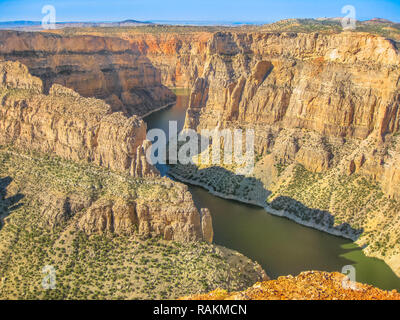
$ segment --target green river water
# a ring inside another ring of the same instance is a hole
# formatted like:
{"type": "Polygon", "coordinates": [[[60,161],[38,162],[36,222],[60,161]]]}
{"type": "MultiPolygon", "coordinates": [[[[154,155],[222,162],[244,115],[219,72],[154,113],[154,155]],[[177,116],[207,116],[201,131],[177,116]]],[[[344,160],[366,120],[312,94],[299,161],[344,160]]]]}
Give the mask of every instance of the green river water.
{"type": "MultiPolygon", "coordinates": [[[[296,275],[303,271],[315,270],[326,271],[342,271],[343,266],[352,265],[356,271],[356,281],[373,285],[383,289],[400,289],[400,280],[389,267],[382,260],[366,257],[361,248],[349,240],[331,235],[314,229],[305,227],[285,218],[278,217],[268,213],[262,208],[216,197],[204,189],[194,186],[189,186],[195,203],[198,208],[209,208],[213,218],[214,238],[214,243],[239,251],[260,264],[272,279],[282,275],[296,275]]],[[[178,121],[178,129],[181,130],[183,126],[188,102],[188,95],[177,92],[177,103],[173,106],[154,113],[144,119],[149,129],[158,128],[168,133],[168,123],[172,120],[178,121]]],[[[162,165],[157,167],[163,175],[167,175],[168,167],[162,165]]]]}

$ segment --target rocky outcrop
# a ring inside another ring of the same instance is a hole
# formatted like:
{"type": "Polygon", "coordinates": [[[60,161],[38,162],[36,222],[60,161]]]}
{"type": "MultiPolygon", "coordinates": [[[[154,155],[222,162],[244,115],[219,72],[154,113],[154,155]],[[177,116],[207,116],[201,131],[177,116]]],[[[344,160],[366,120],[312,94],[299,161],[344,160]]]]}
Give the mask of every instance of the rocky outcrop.
{"type": "Polygon", "coordinates": [[[0,135],[0,144],[11,144],[26,149],[55,154],[66,159],[93,163],[113,170],[126,172],[134,176],[153,176],[159,174],[147,161],[145,157],[145,151],[150,145],[145,142],[146,134],[146,125],[139,117],[133,116],[129,118],[120,112],[114,113],[111,107],[104,102],[93,98],[84,98],[72,90],[56,84],[51,87],[48,95],[40,93],[41,80],[28,74],[27,68],[16,62],[0,62],[0,74],[3,74],[1,86],[0,135]]]}
{"type": "MultiPolygon", "coordinates": [[[[208,225],[209,229],[205,232],[202,228],[204,218],[199,213],[195,207],[186,186],[173,183],[166,183],[164,186],[168,188],[170,192],[176,193],[176,196],[164,197],[154,194],[149,195],[145,198],[128,200],[120,199],[113,200],[105,199],[101,199],[91,204],[83,214],[77,224],[77,228],[89,235],[101,233],[110,233],[130,235],[137,233],[141,237],[160,237],[166,240],[170,240],[187,242],[192,241],[209,241],[212,230],[212,225],[208,225]]],[[[207,222],[211,221],[207,218],[207,222]]]]}
{"type": "Polygon", "coordinates": [[[102,199],[90,206],[87,211],[80,220],[78,224],[79,229],[88,234],[109,232],[113,232],[117,234],[122,233],[133,233],[135,224],[137,226],[137,220],[134,203],[114,202],[110,200],[104,200],[102,199]]]}
{"type": "Polygon", "coordinates": [[[88,235],[100,234],[137,235],[142,238],[155,237],[160,237],[165,240],[171,240],[184,242],[197,241],[204,241],[212,243],[213,233],[211,217],[208,209],[202,209],[201,213],[196,209],[186,186],[176,183],[157,181],[159,185],[171,192],[171,196],[162,196],[155,194],[149,194],[145,197],[138,199],[134,197],[127,199],[123,197],[110,198],[104,197],[93,199],[86,194],[70,194],[66,195],[57,193],[52,190],[36,194],[36,198],[40,201],[41,225],[54,229],[65,224],[76,217],[76,228],[88,235]]]}
{"type": "Polygon", "coordinates": [[[182,300],[400,300],[400,294],[395,290],[390,292],[378,289],[372,286],[350,281],[345,275],[336,272],[334,273],[313,271],[309,272],[304,272],[295,277],[291,276],[280,277],[276,280],[256,283],[255,285],[241,292],[228,292],[222,289],[218,289],[210,293],[190,296],[182,298],[182,300]]]}
{"type": "Polygon", "coordinates": [[[14,89],[18,88],[32,91],[36,93],[42,93],[42,81],[39,79],[30,75],[27,67],[23,64],[16,62],[18,63],[1,63],[0,72],[0,86],[9,89],[14,89]]]}
{"type": "Polygon", "coordinates": [[[139,220],[139,233],[143,235],[154,233],[154,234],[163,236],[167,240],[192,241],[204,239],[201,228],[201,218],[197,210],[192,204],[190,194],[186,191],[183,198],[179,199],[166,209],[163,203],[156,203],[152,202],[151,205],[144,202],[138,202],[137,212],[139,220]]]}
{"type": "MultiPolygon", "coordinates": [[[[198,117],[203,126],[212,126],[218,123],[238,122],[242,125],[254,123],[261,127],[275,126],[279,128],[302,128],[312,130],[323,135],[350,138],[365,138],[373,131],[381,135],[397,131],[399,127],[398,88],[400,58],[396,48],[390,41],[380,37],[365,34],[347,33],[332,35],[284,33],[255,34],[216,33],[210,42],[205,71],[200,77],[207,83],[208,93],[207,100],[192,98],[191,107],[202,107],[198,117]]],[[[192,96],[197,97],[196,86],[192,96]]]]}
{"type": "Polygon", "coordinates": [[[68,36],[72,33],[76,36],[91,36],[112,37],[121,39],[128,42],[133,50],[137,51],[144,55],[161,74],[161,81],[163,85],[170,87],[190,88],[198,77],[203,73],[207,56],[208,41],[212,38],[213,32],[202,28],[198,28],[169,26],[155,27],[153,28],[133,28],[113,29],[110,33],[110,29],[82,28],[69,32],[65,30],[51,30],[47,32],[54,33],[64,36],[68,36]]]}
{"type": "Polygon", "coordinates": [[[209,210],[207,209],[202,209],[201,212],[201,217],[202,215],[201,221],[201,225],[203,237],[204,240],[210,243],[214,242],[213,241],[213,236],[214,236],[212,224],[212,218],[209,210]]]}
{"type": "Polygon", "coordinates": [[[53,84],[59,84],[74,90],[84,97],[95,97],[104,100],[112,106],[113,111],[122,111],[130,115],[144,115],[174,101],[176,96],[161,83],[161,75],[159,70],[154,67],[149,59],[144,55],[130,42],[120,38],[91,36],[62,36],[54,34],[36,32],[32,33],[28,32],[0,31],[0,59],[5,60],[19,61],[27,66],[31,74],[43,80],[45,93],[49,90],[53,84]]]}
{"type": "MultiPolygon", "coordinates": [[[[397,49],[391,41],[378,36],[357,33],[325,34],[281,33],[241,33],[219,32],[209,42],[206,66],[202,75],[196,80],[191,93],[190,107],[187,113],[186,127],[198,129],[220,127],[251,128],[256,130],[256,152],[263,155],[273,152],[278,163],[299,163],[312,172],[325,172],[335,166],[343,155],[340,151],[346,139],[361,140],[371,136],[376,137],[376,149],[386,150],[385,138],[400,130],[399,84],[400,74],[400,56],[397,49]]],[[[357,170],[381,182],[387,195],[398,199],[396,183],[397,176],[396,153],[391,153],[380,160],[370,155],[359,163],[357,170]],[[369,170],[358,170],[365,163],[369,170]]],[[[348,174],[356,171],[355,163],[361,159],[349,159],[348,174]]]]}
{"type": "MultiPolygon", "coordinates": [[[[400,271],[398,239],[400,227],[398,218],[399,174],[400,86],[400,54],[393,42],[382,37],[364,33],[346,32],[329,34],[284,32],[264,33],[218,32],[209,41],[204,71],[195,82],[192,91],[185,126],[196,130],[220,128],[254,129],[256,161],[254,172],[242,180],[251,183],[254,195],[249,191],[231,190],[238,178],[231,174],[232,166],[221,163],[221,172],[203,166],[197,170],[178,169],[174,174],[205,185],[226,197],[231,197],[273,208],[273,212],[310,226],[321,229],[326,221],[334,229],[353,230],[351,238],[364,247],[367,254],[384,259],[398,275],[400,271]],[[213,180],[225,183],[212,184],[213,180]]],[[[340,231],[343,236],[348,236],[348,232],[340,231]]]]}
{"type": "Polygon", "coordinates": [[[160,71],[161,75],[161,81],[165,86],[190,88],[198,77],[203,73],[207,54],[207,47],[209,39],[213,36],[211,32],[194,32],[176,33],[172,32],[160,33],[147,33],[127,32],[118,35],[123,39],[128,41],[135,48],[148,58],[156,69],[160,71]]]}

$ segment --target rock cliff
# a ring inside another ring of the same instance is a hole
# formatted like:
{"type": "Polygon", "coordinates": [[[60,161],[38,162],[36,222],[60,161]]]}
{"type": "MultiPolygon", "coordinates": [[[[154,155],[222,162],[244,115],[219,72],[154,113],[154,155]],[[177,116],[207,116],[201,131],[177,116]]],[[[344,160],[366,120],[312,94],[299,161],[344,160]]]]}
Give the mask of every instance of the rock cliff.
{"type": "Polygon", "coordinates": [[[36,152],[23,152],[18,148],[0,146],[0,299],[67,299],[128,299],[175,299],[183,295],[201,293],[221,287],[231,291],[243,290],[255,282],[267,280],[265,273],[259,265],[237,252],[201,240],[209,240],[202,233],[202,219],[186,186],[168,179],[152,178],[141,179],[124,174],[119,174],[95,165],[79,163],[36,152]],[[44,290],[42,286],[44,266],[53,266],[56,273],[56,290],[44,290]]]}
{"type": "Polygon", "coordinates": [[[84,98],[70,89],[54,84],[47,95],[42,93],[41,80],[30,75],[26,67],[17,62],[0,62],[0,76],[2,80],[0,84],[2,107],[0,113],[0,144],[12,144],[28,150],[35,150],[46,153],[52,153],[66,159],[89,162],[115,170],[127,172],[134,176],[153,176],[157,174],[156,170],[149,165],[145,158],[146,139],[146,125],[139,117],[133,116],[129,118],[120,112],[113,112],[110,106],[103,101],[92,98],[84,98]]]}
{"type": "Polygon", "coordinates": [[[207,54],[208,41],[212,38],[213,32],[199,28],[173,27],[161,26],[163,27],[152,27],[146,30],[139,28],[122,28],[118,29],[98,28],[84,28],[71,30],[70,33],[63,30],[51,30],[50,33],[55,33],[67,37],[71,32],[75,37],[90,36],[107,37],[118,38],[126,41],[135,52],[139,52],[149,60],[156,69],[160,72],[162,84],[169,87],[173,87],[190,88],[196,79],[203,73],[207,54]]]}
{"type": "Polygon", "coordinates": [[[212,36],[212,33],[206,32],[180,33],[157,33],[153,34],[139,33],[127,33],[129,32],[118,35],[123,39],[129,41],[129,43],[149,59],[155,68],[160,71],[162,84],[169,87],[179,87],[190,88],[198,77],[203,74],[205,63],[207,56],[207,48],[208,42],[212,36]]]}
{"type": "MultiPolygon", "coordinates": [[[[128,186],[123,184],[113,197],[90,195],[91,191],[96,186],[88,184],[87,190],[73,194],[72,189],[57,195],[56,188],[37,193],[37,198],[42,200],[42,213],[46,224],[53,228],[81,212],[85,211],[76,226],[87,234],[110,232],[118,233],[132,233],[136,231],[145,236],[160,236],[168,240],[193,241],[212,240],[212,226],[210,214],[200,214],[195,207],[186,186],[162,180],[157,170],[146,161],[145,152],[149,146],[146,136],[146,124],[136,116],[128,117],[120,112],[114,112],[104,101],[92,98],[84,98],[72,90],[54,83],[47,95],[42,93],[42,81],[38,78],[30,75],[26,66],[18,62],[0,62],[0,90],[1,94],[0,123],[0,145],[9,145],[23,152],[54,156],[84,165],[95,165],[110,170],[109,174],[121,175],[121,179],[126,176],[147,188],[154,190],[135,197],[135,193],[123,195],[128,186]],[[163,188],[169,190],[163,198],[163,188]]],[[[69,172],[67,179],[72,179],[73,173],[69,172]]],[[[43,169],[45,174],[51,167],[43,169]]],[[[102,181],[100,188],[105,187],[102,181]]]]}
{"type": "MultiPolygon", "coordinates": [[[[278,33],[254,34],[216,33],[209,43],[205,72],[196,81],[205,82],[208,93],[206,99],[199,99],[196,95],[205,93],[200,84],[193,89],[191,107],[202,107],[198,119],[202,127],[226,123],[245,125],[251,123],[263,128],[264,132],[270,128],[301,128],[314,131],[325,136],[364,139],[373,132],[381,136],[399,130],[399,92],[398,88],[400,55],[391,41],[377,36],[353,33],[344,33],[333,35],[278,33]]],[[[265,141],[260,147],[267,147],[265,141]]]]}
{"type": "Polygon", "coordinates": [[[130,115],[144,115],[174,101],[175,95],[161,83],[161,72],[153,66],[150,60],[129,42],[120,38],[89,36],[62,36],[54,34],[36,32],[32,33],[26,32],[0,31],[0,58],[6,60],[19,61],[27,66],[31,74],[42,79],[46,93],[53,84],[59,84],[72,89],[85,97],[95,97],[104,100],[111,105],[114,111],[122,111],[130,115]]]}
{"type": "MultiPolygon", "coordinates": [[[[271,205],[281,215],[290,216],[303,224],[325,229],[343,228],[343,235],[349,236],[347,222],[353,230],[351,238],[363,245],[368,254],[385,259],[399,275],[400,257],[398,243],[400,226],[399,221],[399,147],[400,109],[399,105],[400,55],[393,41],[371,34],[352,32],[332,34],[281,32],[251,33],[220,32],[214,34],[208,43],[204,72],[195,82],[192,91],[185,126],[196,129],[235,128],[255,130],[256,168],[247,180],[255,191],[234,195],[229,188],[213,185],[212,180],[224,181],[227,187],[238,178],[230,176],[225,170],[220,171],[221,178],[216,177],[214,171],[207,181],[205,168],[201,167],[197,174],[191,169],[176,170],[177,176],[198,181],[222,194],[262,205],[271,205]],[[263,199],[256,199],[256,195],[264,195],[263,199]]],[[[232,170],[229,165],[220,164],[227,170],[232,170]]]]}

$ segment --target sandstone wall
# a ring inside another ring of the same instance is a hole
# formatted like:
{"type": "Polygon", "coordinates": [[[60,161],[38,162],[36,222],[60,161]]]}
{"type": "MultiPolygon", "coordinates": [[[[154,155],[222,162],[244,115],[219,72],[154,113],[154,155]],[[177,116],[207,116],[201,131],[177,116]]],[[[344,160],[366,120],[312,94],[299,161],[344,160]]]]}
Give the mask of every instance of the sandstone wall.
{"type": "Polygon", "coordinates": [[[143,115],[174,101],[175,95],[161,83],[161,72],[155,68],[149,59],[138,50],[136,46],[129,42],[120,38],[89,36],[62,36],[54,34],[36,32],[32,33],[28,32],[0,31],[0,59],[18,61],[26,65],[32,74],[42,79],[46,93],[54,83],[73,89],[85,97],[95,97],[104,100],[112,106],[114,111],[122,111],[130,114],[143,115]]]}
{"type": "Polygon", "coordinates": [[[203,73],[206,59],[208,42],[212,38],[212,33],[202,32],[194,33],[156,33],[152,34],[146,33],[133,34],[125,33],[120,34],[119,37],[128,41],[136,49],[148,58],[154,66],[161,74],[161,82],[165,85],[171,87],[180,87],[191,88],[195,80],[203,73]]]}
{"type": "Polygon", "coordinates": [[[113,112],[111,107],[101,100],[90,98],[84,98],[72,90],[56,84],[51,87],[47,95],[41,93],[41,80],[30,75],[27,68],[18,62],[0,62],[0,71],[1,106],[0,113],[0,144],[11,144],[26,149],[55,154],[66,159],[93,163],[113,170],[126,172],[134,176],[153,176],[158,174],[155,169],[148,164],[145,158],[145,150],[149,145],[145,143],[146,133],[146,125],[139,117],[133,116],[129,118],[120,112],[113,112]]]}
{"type": "MultiPolygon", "coordinates": [[[[26,171],[24,192],[40,203],[41,215],[45,224],[53,228],[75,217],[77,228],[88,234],[102,233],[131,234],[138,232],[142,236],[160,236],[167,240],[186,241],[204,241],[212,242],[212,223],[210,214],[207,210],[197,211],[186,185],[159,178],[159,172],[146,161],[145,152],[151,143],[146,140],[146,124],[137,116],[128,117],[121,112],[113,112],[111,107],[101,100],[93,98],[84,98],[74,91],[57,84],[52,85],[48,95],[42,93],[42,81],[30,74],[27,67],[20,62],[0,62],[0,145],[11,145],[13,150],[51,154],[80,163],[90,163],[113,170],[115,173],[94,170],[93,174],[105,174],[97,193],[93,194],[89,187],[75,193],[72,187],[67,193],[55,190],[50,181],[45,185],[35,185],[36,176],[48,174],[47,169],[34,166],[35,156],[23,155],[10,150],[10,155],[23,166],[26,171]],[[139,190],[130,191],[131,186],[127,180],[129,176],[141,179],[137,182],[139,190]],[[112,195],[110,188],[118,188],[117,195],[112,195]],[[32,166],[31,170],[25,167],[32,166]]],[[[73,179],[77,171],[73,170],[67,174],[55,174],[54,179],[58,179],[59,184],[63,184],[63,180],[73,179]]],[[[56,171],[63,167],[59,162],[48,169],[56,171]]]]}
{"type": "Polygon", "coordinates": [[[89,205],[86,211],[79,219],[77,223],[77,227],[89,235],[99,233],[133,234],[136,232],[142,237],[160,237],[166,240],[170,240],[187,242],[192,241],[209,241],[209,235],[203,231],[201,227],[203,220],[207,219],[195,207],[190,194],[186,186],[176,183],[165,183],[160,180],[160,185],[168,189],[170,196],[161,198],[159,194],[150,194],[145,198],[141,198],[129,201],[122,199],[111,200],[107,199],[101,199],[89,205]]]}
{"type": "Polygon", "coordinates": [[[199,107],[198,102],[202,103],[200,121],[206,125],[208,119],[211,125],[226,121],[238,121],[243,124],[252,123],[268,126],[274,125],[280,128],[294,128],[299,127],[315,131],[324,135],[351,138],[365,138],[374,130],[381,134],[398,131],[400,111],[398,105],[400,94],[398,83],[400,75],[399,67],[400,57],[391,41],[372,35],[352,33],[344,33],[332,35],[280,33],[268,34],[250,34],[218,33],[210,40],[205,70],[201,77],[207,82],[208,94],[206,101],[197,98],[198,92],[195,87],[192,97],[192,107],[199,107]]]}
{"type": "MultiPolygon", "coordinates": [[[[219,32],[208,41],[207,56],[203,74],[194,82],[185,127],[198,128],[235,127],[256,129],[256,151],[260,154],[273,153],[279,163],[297,162],[314,172],[325,172],[340,162],[344,145],[348,140],[359,141],[373,135],[371,150],[364,154],[354,151],[354,157],[365,157],[355,171],[371,176],[382,183],[385,191],[393,197],[400,198],[396,184],[398,180],[397,151],[383,155],[388,147],[387,138],[400,130],[400,55],[391,41],[382,37],[358,33],[325,34],[285,33],[239,33],[219,32]],[[367,162],[369,169],[360,169],[367,162]],[[381,154],[380,160],[371,153],[381,154]]],[[[351,161],[359,161],[355,158],[345,165],[351,166],[351,161]]]]}
{"type": "MultiPolygon", "coordinates": [[[[256,163],[254,172],[246,178],[263,192],[269,193],[261,199],[277,209],[304,217],[305,222],[311,220],[310,209],[326,210],[330,220],[339,226],[348,223],[362,235],[356,242],[363,247],[365,254],[383,259],[399,275],[399,231],[400,169],[399,165],[400,155],[400,55],[393,42],[385,38],[364,33],[346,32],[338,34],[288,33],[240,33],[220,32],[214,34],[208,45],[208,51],[203,74],[194,81],[185,126],[199,130],[206,128],[249,128],[255,130],[256,163]]],[[[226,177],[225,186],[218,184],[219,192],[231,196],[230,186],[236,179],[229,176],[230,165],[221,164],[221,177],[226,177]]],[[[318,219],[313,226],[320,228],[324,221],[318,219]]],[[[222,180],[211,174],[209,179],[222,180]]],[[[246,194],[237,197],[247,201],[246,194]]]]}

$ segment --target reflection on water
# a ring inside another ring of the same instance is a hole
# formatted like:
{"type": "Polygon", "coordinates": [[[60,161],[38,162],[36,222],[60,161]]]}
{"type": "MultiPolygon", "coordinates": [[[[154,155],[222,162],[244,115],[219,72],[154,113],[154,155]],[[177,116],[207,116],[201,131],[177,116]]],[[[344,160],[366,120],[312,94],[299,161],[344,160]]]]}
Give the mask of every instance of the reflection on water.
{"type": "MultiPolygon", "coordinates": [[[[177,121],[178,125],[178,132],[180,132],[184,126],[186,110],[189,102],[189,96],[187,93],[186,95],[178,94],[176,104],[165,109],[156,112],[148,116],[144,119],[147,125],[147,130],[156,129],[162,129],[166,134],[168,140],[169,137],[169,121],[177,121]]],[[[166,165],[159,164],[155,165],[160,172],[164,177],[167,174],[168,168],[166,165]]]]}
{"type": "MultiPolygon", "coordinates": [[[[296,275],[301,272],[310,270],[333,271],[341,271],[345,265],[353,265],[356,270],[356,281],[370,284],[385,289],[400,289],[400,280],[384,262],[377,259],[366,257],[360,248],[349,240],[334,236],[309,228],[300,225],[287,219],[271,215],[261,208],[243,204],[238,202],[219,198],[212,195],[202,188],[191,186],[189,189],[198,208],[209,208],[213,218],[214,238],[215,243],[238,251],[261,264],[271,278],[289,274],[296,275]]],[[[149,129],[159,128],[168,133],[168,121],[173,120],[178,121],[178,130],[182,129],[184,122],[188,99],[188,95],[178,95],[177,104],[169,108],[155,113],[145,118],[149,129]]],[[[167,175],[167,166],[157,166],[163,175],[167,175]]]]}
{"type": "Polygon", "coordinates": [[[400,280],[382,260],[366,257],[358,246],[348,240],[302,226],[290,220],[269,214],[261,208],[215,197],[202,188],[190,186],[195,203],[199,207],[208,207],[213,217],[213,225],[215,236],[215,243],[237,250],[261,264],[271,278],[289,274],[296,275],[301,272],[310,270],[333,271],[341,271],[345,265],[353,265],[356,270],[356,281],[371,284],[384,289],[400,289],[400,280]]]}

